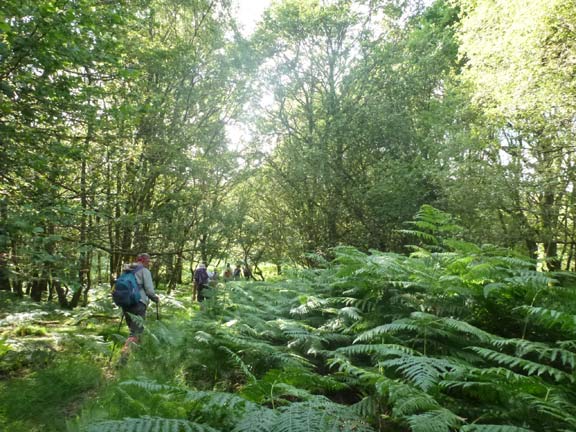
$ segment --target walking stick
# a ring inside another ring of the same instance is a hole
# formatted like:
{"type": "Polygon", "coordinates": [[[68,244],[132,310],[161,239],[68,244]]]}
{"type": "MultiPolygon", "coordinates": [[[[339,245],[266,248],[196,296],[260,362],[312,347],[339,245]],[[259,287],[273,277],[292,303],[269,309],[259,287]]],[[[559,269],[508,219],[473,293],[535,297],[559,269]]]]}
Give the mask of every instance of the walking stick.
{"type": "MultiPolygon", "coordinates": [[[[110,363],[112,358],[117,344],[115,340],[113,343],[113,345],[108,361],[108,366],[110,363]]],[[[122,311],[121,320],[117,330],[117,333],[119,333],[124,319],[124,311],[122,311]]]]}
{"type": "Polygon", "coordinates": [[[160,301],[156,302],[156,310],[157,318],[158,322],[160,320],[159,311],[159,302],[160,301]]]}
{"type": "Polygon", "coordinates": [[[124,319],[124,311],[122,311],[121,320],[117,330],[117,333],[119,333],[124,319]]]}

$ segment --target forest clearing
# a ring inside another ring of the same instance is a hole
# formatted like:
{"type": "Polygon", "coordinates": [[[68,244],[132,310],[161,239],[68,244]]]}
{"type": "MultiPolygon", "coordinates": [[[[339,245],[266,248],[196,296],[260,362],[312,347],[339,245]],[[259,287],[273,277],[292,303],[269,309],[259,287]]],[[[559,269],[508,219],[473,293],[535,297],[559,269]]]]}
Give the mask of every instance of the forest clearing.
{"type": "Polygon", "coordinates": [[[403,432],[571,432],[576,430],[576,2],[572,0],[289,0],[250,2],[235,0],[3,0],[0,4],[0,430],[9,432],[352,431],[403,432]],[[247,25],[249,6],[266,9],[247,25]]]}

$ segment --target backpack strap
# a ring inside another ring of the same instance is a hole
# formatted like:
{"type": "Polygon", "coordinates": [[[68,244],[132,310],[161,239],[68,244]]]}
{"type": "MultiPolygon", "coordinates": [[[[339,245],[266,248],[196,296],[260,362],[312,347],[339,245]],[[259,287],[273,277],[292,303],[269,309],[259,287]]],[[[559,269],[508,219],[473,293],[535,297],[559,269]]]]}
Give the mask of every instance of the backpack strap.
{"type": "MultiPolygon", "coordinates": [[[[139,264],[131,270],[134,275],[139,272],[143,270],[145,265],[139,264]]],[[[141,285],[139,282],[138,286],[141,288],[143,288],[143,282],[141,285]]]]}

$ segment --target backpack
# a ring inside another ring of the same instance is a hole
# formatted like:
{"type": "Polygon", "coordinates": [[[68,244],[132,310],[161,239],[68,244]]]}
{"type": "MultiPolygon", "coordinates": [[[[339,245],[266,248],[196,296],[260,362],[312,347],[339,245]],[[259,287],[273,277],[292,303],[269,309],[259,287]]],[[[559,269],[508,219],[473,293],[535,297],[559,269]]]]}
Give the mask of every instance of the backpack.
{"type": "Polygon", "coordinates": [[[204,268],[198,268],[194,274],[194,278],[195,282],[199,285],[207,285],[209,282],[209,276],[207,270],[204,268]]]}
{"type": "Polygon", "coordinates": [[[132,306],[138,303],[141,300],[140,289],[135,276],[135,273],[143,267],[140,265],[134,268],[126,270],[116,279],[112,293],[113,300],[116,305],[124,308],[132,306]]]}

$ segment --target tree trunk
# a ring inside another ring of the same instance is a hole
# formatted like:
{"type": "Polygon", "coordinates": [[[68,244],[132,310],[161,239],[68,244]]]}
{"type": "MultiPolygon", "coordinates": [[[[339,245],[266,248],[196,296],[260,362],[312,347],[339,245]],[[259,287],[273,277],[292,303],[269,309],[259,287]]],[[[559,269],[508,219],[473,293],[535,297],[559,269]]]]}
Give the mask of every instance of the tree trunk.
{"type": "Polygon", "coordinates": [[[61,281],[57,279],[53,279],[51,285],[52,289],[56,292],[58,299],[59,305],[64,308],[70,308],[71,306],[68,301],[67,298],[67,290],[63,289],[61,285],[61,281]]]}
{"type": "Polygon", "coordinates": [[[41,302],[43,293],[47,291],[48,287],[48,279],[44,270],[40,276],[37,272],[33,278],[30,289],[30,298],[37,302],[41,302]]]}
{"type": "Polygon", "coordinates": [[[5,251],[0,251],[0,291],[11,291],[10,277],[9,276],[8,255],[5,251]]]}
{"type": "Polygon", "coordinates": [[[3,198],[0,201],[0,240],[0,264],[0,291],[11,291],[9,265],[9,243],[3,239],[9,239],[5,227],[5,222],[7,218],[7,200],[3,198]]]}

